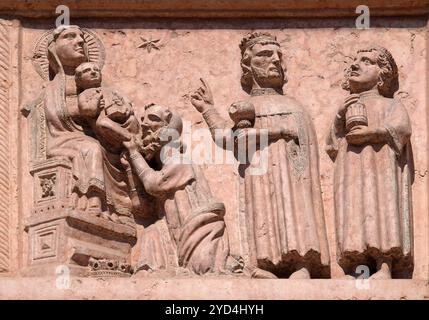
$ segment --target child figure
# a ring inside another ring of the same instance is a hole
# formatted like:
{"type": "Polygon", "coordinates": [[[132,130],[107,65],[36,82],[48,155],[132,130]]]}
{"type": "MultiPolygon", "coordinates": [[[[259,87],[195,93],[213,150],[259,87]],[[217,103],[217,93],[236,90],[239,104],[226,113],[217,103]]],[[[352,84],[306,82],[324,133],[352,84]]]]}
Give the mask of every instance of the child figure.
{"type": "Polygon", "coordinates": [[[137,119],[134,114],[132,103],[117,93],[117,92],[105,87],[101,88],[102,76],[100,70],[97,64],[92,62],[85,62],[76,68],[75,77],[76,84],[79,93],[78,98],[78,105],[80,114],[90,125],[96,137],[105,148],[112,153],[119,154],[122,150],[122,141],[130,139],[131,135],[139,133],[139,125],[137,119]]]}

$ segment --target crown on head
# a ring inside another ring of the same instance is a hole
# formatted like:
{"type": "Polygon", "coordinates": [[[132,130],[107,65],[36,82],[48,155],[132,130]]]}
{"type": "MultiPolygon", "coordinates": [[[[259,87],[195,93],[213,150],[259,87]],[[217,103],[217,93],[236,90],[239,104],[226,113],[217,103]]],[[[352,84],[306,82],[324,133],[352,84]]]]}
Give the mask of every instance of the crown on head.
{"type": "Polygon", "coordinates": [[[242,40],[239,46],[241,50],[241,54],[243,55],[246,49],[251,47],[257,43],[264,44],[272,44],[279,45],[279,44],[275,36],[271,35],[270,33],[264,32],[254,32],[247,34],[242,40]]]}

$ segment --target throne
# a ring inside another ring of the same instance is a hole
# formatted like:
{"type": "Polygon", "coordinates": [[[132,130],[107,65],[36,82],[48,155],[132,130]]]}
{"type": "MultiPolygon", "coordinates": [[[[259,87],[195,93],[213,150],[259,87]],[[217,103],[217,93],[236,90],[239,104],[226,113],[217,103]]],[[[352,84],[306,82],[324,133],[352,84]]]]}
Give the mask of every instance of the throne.
{"type": "MultiPolygon", "coordinates": [[[[69,159],[60,157],[47,157],[46,148],[46,123],[43,97],[39,97],[36,101],[25,107],[22,111],[29,121],[30,145],[30,172],[33,177],[33,191],[34,197],[33,208],[25,223],[25,230],[29,235],[28,248],[28,267],[23,270],[23,276],[34,276],[53,275],[59,266],[68,267],[71,274],[82,276],[95,274],[91,268],[96,260],[103,261],[108,260],[119,266],[129,264],[131,249],[136,242],[136,230],[131,226],[120,224],[74,209],[70,205],[71,195],[73,186],[72,165],[69,159]]],[[[130,273],[130,268],[118,268],[117,274],[130,273]]]]}

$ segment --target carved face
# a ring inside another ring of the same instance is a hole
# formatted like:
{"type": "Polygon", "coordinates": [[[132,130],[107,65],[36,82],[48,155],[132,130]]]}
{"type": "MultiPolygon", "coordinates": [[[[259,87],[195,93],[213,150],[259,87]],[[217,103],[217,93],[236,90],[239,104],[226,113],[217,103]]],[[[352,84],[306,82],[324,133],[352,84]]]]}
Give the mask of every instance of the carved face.
{"type": "Polygon", "coordinates": [[[261,87],[267,87],[278,88],[283,86],[284,78],[284,73],[282,69],[282,53],[279,46],[274,44],[260,44],[258,43],[253,46],[251,50],[251,54],[250,67],[252,71],[254,79],[261,87]]]}
{"type": "Polygon", "coordinates": [[[84,49],[84,36],[82,31],[77,27],[71,27],[67,28],[59,34],[55,42],[55,51],[59,58],[63,66],[76,67],[80,64],[86,60],[84,49]]]}
{"type": "Polygon", "coordinates": [[[102,76],[99,68],[97,64],[89,62],[85,62],[80,65],[76,70],[75,77],[77,86],[82,89],[95,88],[101,86],[102,76]]]}
{"type": "Polygon", "coordinates": [[[378,51],[371,51],[369,52],[359,52],[356,57],[349,70],[349,81],[350,89],[351,93],[358,93],[376,88],[380,78],[380,74],[381,70],[377,62],[378,58],[378,51]]]}
{"type": "Polygon", "coordinates": [[[160,134],[162,129],[168,126],[170,117],[171,117],[171,112],[164,107],[156,105],[152,105],[146,109],[144,117],[142,117],[141,121],[141,125],[143,138],[144,156],[146,160],[152,159],[157,152],[159,152],[163,145],[162,141],[160,139],[160,134]]]}

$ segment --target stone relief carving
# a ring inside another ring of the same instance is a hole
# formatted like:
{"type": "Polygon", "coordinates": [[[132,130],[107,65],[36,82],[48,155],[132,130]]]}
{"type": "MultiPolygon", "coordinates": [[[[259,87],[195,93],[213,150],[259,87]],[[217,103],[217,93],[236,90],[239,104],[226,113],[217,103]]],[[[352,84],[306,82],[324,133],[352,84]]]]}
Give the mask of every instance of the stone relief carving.
{"type": "MultiPolygon", "coordinates": [[[[157,273],[196,275],[217,274],[263,278],[330,278],[330,263],[319,177],[319,158],[315,128],[305,107],[282,91],[287,82],[280,45],[272,34],[253,32],[241,41],[242,88],[251,96],[246,100],[233,103],[228,110],[231,121],[224,120],[217,111],[209,85],[202,79],[202,86],[192,94],[191,104],[202,114],[217,145],[234,153],[238,161],[245,235],[243,258],[231,255],[225,220],[225,205],[213,197],[210,186],[201,169],[184,158],[184,146],[181,141],[182,121],[174,110],[155,104],[145,105],[143,118],[136,117],[136,109],[129,99],[102,82],[102,69],[105,56],[103,46],[95,33],[77,26],[66,26],[48,32],[36,43],[33,61],[45,84],[40,96],[22,112],[28,117],[33,142],[31,172],[35,182],[34,209],[26,224],[30,240],[29,266],[34,268],[51,263],[68,263],[80,273],[96,277],[142,275],[157,273]],[[140,249],[138,266],[130,266],[130,251],[138,240],[140,249]],[[252,171],[262,160],[266,158],[265,171],[257,173],[252,171]],[[141,237],[137,240],[136,223],[143,226],[141,237]],[[245,162],[239,153],[245,150],[245,162]],[[257,149],[251,151],[252,140],[257,149]]],[[[347,72],[345,86],[350,94],[338,111],[328,138],[328,153],[335,163],[335,201],[338,260],[346,275],[353,275],[358,264],[369,265],[375,278],[406,277],[412,270],[411,172],[412,156],[409,142],[411,127],[406,110],[392,95],[398,89],[396,64],[387,49],[375,47],[361,51],[347,72]],[[371,168],[364,176],[358,168],[371,168]]],[[[140,46],[150,51],[157,41],[147,40],[140,46]]]]}
{"type": "Polygon", "coordinates": [[[235,125],[231,125],[221,118],[215,107],[210,89],[206,82],[192,95],[192,104],[203,116],[211,131],[216,143],[223,147],[236,150],[243,138],[254,139],[259,143],[264,129],[268,135],[268,145],[264,148],[259,146],[247,162],[240,164],[239,173],[243,180],[243,187],[246,224],[245,228],[248,236],[248,267],[255,278],[275,278],[279,277],[298,278],[330,277],[328,248],[319,178],[317,140],[312,122],[305,108],[293,98],[284,95],[283,87],[286,82],[285,70],[282,65],[282,54],[280,46],[275,37],[267,33],[255,33],[246,36],[240,44],[242,73],[241,82],[243,89],[251,95],[248,101],[234,104],[229,111],[235,125]],[[262,174],[252,174],[251,169],[256,159],[263,157],[263,151],[268,153],[267,171],[262,174]],[[222,133],[222,140],[215,137],[222,133]],[[224,130],[230,128],[234,130],[224,130]]]}
{"type": "Polygon", "coordinates": [[[357,265],[368,265],[373,279],[385,279],[410,277],[413,266],[413,250],[411,188],[413,167],[410,141],[411,125],[407,111],[400,101],[393,98],[394,93],[398,90],[398,68],[390,52],[384,48],[375,46],[359,50],[353,62],[347,70],[343,88],[350,93],[338,110],[327,139],[327,152],[335,163],[334,197],[338,251],[338,262],[347,275],[355,275],[357,265]]]}
{"type": "MultiPolygon", "coordinates": [[[[134,139],[123,142],[129,153],[130,165],[142,184],[145,190],[156,202],[159,211],[155,211],[155,219],[165,219],[167,227],[175,245],[173,264],[186,269],[195,274],[220,273],[227,274],[239,273],[243,268],[242,261],[229,255],[229,241],[224,220],[225,206],[212,196],[209,185],[201,169],[184,159],[181,150],[183,146],[180,141],[180,136],[182,129],[182,119],[168,108],[154,104],[145,106],[145,113],[141,123],[143,136],[143,150],[140,150],[138,140],[134,139]]],[[[157,232],[143,234],[140,263],[137,269],[154,271],[168,269],[167,249],[161,245],[163,241],[157,232]]]]}
{"type": "Polygon", "coordinates": [[[89,258],[89,268],[90,266],[89,276],[94,277],[100,278],[109,277],[130,277],[132,274],[132,270],[131,265],[125,262],[121,262],[116,260],[103,259],[99,259],[89,258]]]}
{"type": "Polygon", "coordinates": [[[44,177],[40,177],[41,197],[43,198],[54,197],[55,195],[55,187],[56,177],[55,173],[44,177]]]}
{"type": "Polygon", "coordinates": [[[52,31],[45,33],[35,46],[33,59],[36,69],[45,81],[45,85],[38,99],[22,111],[29,118],[33,141],[31,174],[41,182],[40,191],[35,193],[35,211],[44,215],[33,214],[25,224],[30,237],[30,267],[36,267],[40,264],[56,261],[64,262],[81,267],[78,272],[83,272],[90,258],[128,259],[131,248],[135,242],[135,224],[132,215],[132,203],[128,195],[129,189],[128,176],[120,163],[121,152],[116,139],[125,138],[121,135],[123,127],[130,128],[134,120],[134,127],[138,132],[139,125],[132,111],[132,105],[116,91],[101,86],[101,68],[104,62],[104,51],[102,43],[93,32],[74,26],[62,26],[52,31]],[[51,257],[37,257],[39,230],[56,229],[52,235],[59,244],[51,257]],[[124,123],[119,115],[125,108],[127,118],[124,123]],[[115,244],[100,240],[107,236],[115,244]],[[57,179],[48,181],[46,177],[59,176],[57,179]],[[86,244],[80,240],[85,233],[86,244]],[[118,229],[114,224],[120,224],[125,226],[118,229]]]}
{"type": "Polygon", "coordinates": [[[0,70],[3,72],[0,72],[0,127],[5,129],[6,135],[0,144],[0,175],[2,178],[3,186],[0,191],[0,273],[9,271],[10,258],[9,245],[9,201],[9,157],[10,159],[9,150],[8,124],[9,118],[9,90],[10,78],[9,73],[10,67],[10,48],[9,29],[2,19],[0,19],[0,70]]]}
{"type": "Polygon", "coordinates": [[[29,264],[33,267],[59,261],[82,267],[78,270],[82,275],[88,265],[91,269],[90,276],[122,276],[131,272],[118,269],[117,261],[128,265],[130,250],[136,241],[135,219],[146,219],[142,236],[143,250],[137,270],[180,268],[194,274],[218,273],[233,274],[241,273],[244,266],[239,257],[235,258],[229,254],[229,242],[224,220],[225,208],[223,204],[212,197],[208,183],[199,168],[193,165],[176,164],[173,160],[160,162],[161,149],[164,145],[159,134],[169,128],[181,133],[182,119],[166,108],[151,104],[146,107],[144,119],[137,119],[132,103],[115,90],[103,85],[101,69],[104,57],[101,43],[95,34],[77,26],[63,26],[46,35],[36,44],[34,61],[46,84],[40,97],[23,111],[30,121],[34,143],[32,153],[34,157],[31,173],[39,184],[35,189],[35,209],[26,226],[30,239],[30,251],[29,264]],[[167,232],[156,240],[151,230],[158,228],[159,223],[165,223],[167,232]],[[165,252],[170,263],[164,263],[161,258],[165,252]],[[108,235],[110,242],[102,241],[108,235]],[[70,248],[70,254],[63,248],[70,248]]]}
{"type": "Polygon", "coordinates": [[[137,48],[141,48],[146,49],[148,53],[150,53],[152,49],[159,50],[160,50],[159,43],[160,39],[152,39],[151,37],[147,39],[141,36],[142,37],[140,37],[142,41],[137,47],[137,48]]]}

